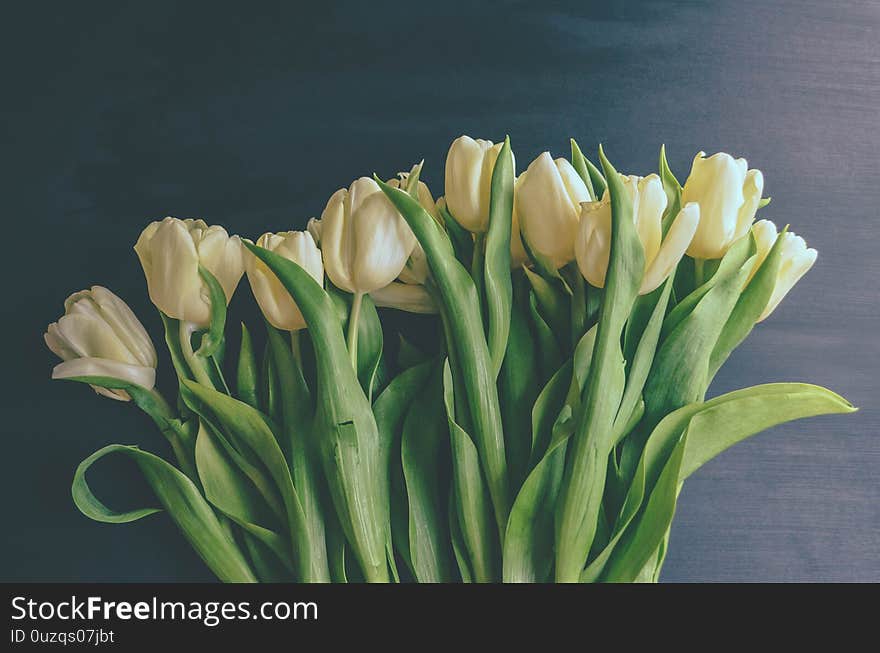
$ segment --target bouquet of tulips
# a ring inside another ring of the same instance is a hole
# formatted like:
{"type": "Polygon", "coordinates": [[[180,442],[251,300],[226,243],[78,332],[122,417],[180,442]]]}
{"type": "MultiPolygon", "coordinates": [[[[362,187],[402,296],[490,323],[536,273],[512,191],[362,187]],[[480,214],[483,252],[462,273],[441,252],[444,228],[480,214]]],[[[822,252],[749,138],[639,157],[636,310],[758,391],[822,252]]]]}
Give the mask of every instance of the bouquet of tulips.
{"type": "Polygon", "coordinates": [[[156,389],[157,352],[140,322],[122,300],[100,285],[72,295],[44,339],[62,360],[52,377],[86,382],[104,396],[134,403],[152,418],[171,446],[167,458],[121,443],[104,447],[80,463],[72,485],[73,500],[85,515],[101,522],[130,522],[164,509],[215,575],[223,581],[372,582],[625,582],[658,580],[678,496],[688,476],[727,447],[768,427],[797,418],[855,410],[845,399],[821,387],[800,383],[769,383],[706,399],[707,388],[721,365],[758,322],[764,320],[817,258],[801,237],[754,216],[762,206],[763,175],[727,154],[697,155],[683,188],[672,172],[661,148],[658,173],[643,177],[619,174],[599,147],[597,167],[572,140],[571,161],[543,153],[517,177],[509,140],[496,144],[463,136],[452,143],[445,165],[445,196],[435,202],[417,166],[393,179],[362,177],[330,196],[320,220],[311,219],[306,230],[264,234],[254,243],[199,220],[167,218],[146,227],[134,248],[165,327],[165,340],[178,381],[173,402],[156,389]],[[99,501],[85,480],[90,465],[114,452],[134,459],[162,506],[119,512],[99,501]],[[265,348],[254,345],[263,336],[242,324],[240,345],[232,356],[226,347],[227,305],[244,273],[265,319],[265,348]]]}

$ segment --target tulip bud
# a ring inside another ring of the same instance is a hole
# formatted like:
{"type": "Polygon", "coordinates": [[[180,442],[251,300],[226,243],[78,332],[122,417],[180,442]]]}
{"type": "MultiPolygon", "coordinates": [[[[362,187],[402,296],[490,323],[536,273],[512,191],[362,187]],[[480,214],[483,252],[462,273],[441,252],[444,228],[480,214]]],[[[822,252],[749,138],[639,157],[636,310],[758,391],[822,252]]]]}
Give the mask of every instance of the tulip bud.
{"type": "Polygon", "coordinates": [[[544,152],[530,164],[527,170],[518,178],[515,189],[515,203],[523,237],[530,251],[549,261],[558,269],[575,259],[574,246],[580,214],[580,204],[591,199],[585,184],[571,164],[563,158],[553,160],[548,152],[544,152]]]}
{"type": "Polygon", "coordinates": [[[706,158],[704,152],[699,152],[694,159],[691,172],[682,190],[682,204],[695,201],[700,207],[700,222],[687,254],[697,259],[717,259],[723,256],[731,244],[746,234],[754,220],[763,189],[764,182],[761,170],[748,170],[746,159],[735,159],[727,153],[718,153],[706,158]]]}
{"type": "MultiPolygon", "coordinates": [[[[64,361],[53,368],[52,379],[79,377],[106,377],[119,380],[151,390],[155,384],[157,357],[154,347],[145,329],[126,303],[106,288],[94,285],[91,289],[73,293],[65,302],[65,314],[56,322],[49,325],[44,339],[49,349],[64,361]]],[[[131,396],[123,390],[106,388],[93,385],[93,389],[99,394],[118,400],[129,401],[131,396]]]]}
{"type": "Polygon", "coordinates": [[[353,182],[349,189],[340,189],[330,197],[321,219],[321,243],[326,273],[332,282],[339,288],[357,295],[371,292],[387,285],[401,273],[414,247],[416,239],[405,220],[397,211],[373,179],[362,177],[353,182]]]}
{"type": "MultiPolygon", "coordinates": [[[[276,328],[288,331],[294,331],[306,328],[306,323],[297,305],[274,273],[257,257],[251,254],[246,257],[246,270],[253,293],[266,319],[276,328]]],[[[323,277],[324,271],[321,252],[316,245],[311,233],[303,231],[292,231],[277,234],[269,233],[263,234],[255,244],[296,263],[306,271],[319,285],[323,285],[323,277]]]]}
{"type": "MultiPolygon", "coordinates": [[[[647,294],[659,287],[673,271],[684,254],[694,235],[700,220],[699,206],[694,203],[686,204],[677,215],[664,239],[662,235],[662,217],[668,202],[658,175],[653,174],[646,177],[622,176],[624,189],[630,194],[633,206],[633,219],[645,256],[645,271],[638,294],[647,294]]],[[[578,266],[586,280],[595,287],[604,287],[607,270],[609,263],[612,232],[612,221],[610,197],[607,188],[601,200],[581,203],[581,219],[575,243],[575,249],[578,266]]]]}
{"type": "Polygon", "coordinates": [[[134,247],[144,271],[151,300],[167,316],[199,326],[207,326],[210,321],[210,295],[206,284],[199,273],[200,265],[209,271],[223,288],[228,304],[244,271],[243,251],[238,236],[229,237],[225,229],[219,226],[209,226],[201,219],[180,219],[168,217],[161,221],[153,222],[144,229],[134,247]]]}
{"type": "MultiPolygon", "coordinates": [[[[759,318],[757,322],[763,321],[774,311],[776,307],[802,276],[812,267],[817,257],[817,251],[812,248],[808,248],[803,238],[791,232],[785,232],[782,236],[780,264],[775,285],[767,305],[759,318]]],[[[756,240],[758,261],[754,267],[751,275],[752,277],[768,255],[777,238],[778,234],[775,224],[768,220],[761,220],[752,226],[752,232],[756,240]]]]}
{"type": "Polygon", "coordinates": [[[463,135],[453,142],[447,155],[445,173],[445,196],[448,210],[462,228],[475,233],[485,233],[488,229],[491,180],[495,162],[504,143],[493,144],[490,140],[475,139],[463,135]]]}

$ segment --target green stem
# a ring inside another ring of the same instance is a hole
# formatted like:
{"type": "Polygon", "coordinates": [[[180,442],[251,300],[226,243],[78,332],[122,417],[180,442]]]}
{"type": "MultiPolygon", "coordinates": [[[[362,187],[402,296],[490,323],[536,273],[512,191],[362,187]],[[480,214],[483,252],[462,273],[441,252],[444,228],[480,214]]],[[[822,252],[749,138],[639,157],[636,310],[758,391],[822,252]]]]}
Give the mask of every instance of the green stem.
{"type": "Polygon", "coordinates": [[[694,278],[695,282],[694,285],[696,289],[702,286],[705,281],[705,264],[706,260],[701,258],[695,258],[694,261],[694,278]]]}
{"type": "Polygon", "coordinates": [[[198,483],[198,476],[191,457],[178,432],[170,425],[170,421],[176,418],[169,404],[155,388],[149,391],[146,396],[137,398],[135,402],[141,409],[151,417],[170,444],[178,464],[181,469],[189,478],[198,483]]]}
{"type": "Polygon", "coordinates": [[[348,322],[347,344],[353,369],[357,372],[358,325],[363,297],[363,293],[355,293],[354,295],[348,322]]]}
{"type": "Polygon", "coordinates": [[[475,238],[471,269],[471,274],[476,288],[480,312],[483,316],[485,295],[485,274],[484,270],[485,260],[485,247],[486,233],[476,233],[475,238]]]}
{"type": "Polygon", "coordinates": [[[204,366],[203,360],[197,357],[192,347],[192,335],[195,330],[195,324],[181,320],[179,323],[179,338],[181,351],[196,381],[207,387],[213,388],[214,384],[204,366]]]}

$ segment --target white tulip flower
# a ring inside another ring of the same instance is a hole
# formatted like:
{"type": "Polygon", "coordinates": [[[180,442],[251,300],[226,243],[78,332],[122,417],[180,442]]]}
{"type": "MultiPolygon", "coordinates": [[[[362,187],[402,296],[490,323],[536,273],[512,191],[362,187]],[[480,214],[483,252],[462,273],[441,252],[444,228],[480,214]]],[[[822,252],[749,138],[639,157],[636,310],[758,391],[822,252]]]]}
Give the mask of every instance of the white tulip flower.
{"type": "Polygon", "coordinates": [[[353,182],[349,189],[340,189],[330,197],[321,219],[321,248],[323,253],[325,270],[331,281],[339,288],[356,295],[365,294],[386,286],[400,275],[416,243],[415,237],[408,225],[372,178],[362,177],[353,182]]]}
{"type": "Polygon", "coordinates": [[[446,205],[451,215],[460,226],[473,233],[484,233],[488,230],[491,181],[495,163],[504,143],[493,144],[490,140],[474,139],[464,135],[455,140],[451,145],[447,156],[445,170],[445,197],[446,205]]]}
{"type": "Polygon", "coordinates": [[[763,193],[764,179],[760,170],[749,170],[745,158],[735,159],[727,153],[718,153],[706,158],[705,152],[699,152],[693,160],[691,172],[682,190],[682,205],[695,201],[700,207],[700,222],[696,233],[686,253],[695,259],[717,259],[724,255],[732,243],[747,234],[754,220],[763,193]]]}
{"type": "MultiPolygon", "coordinates": [[[[248,279],[254,295],[266,319],[276,328],[288,331],[297,331],[307,326],[302,314],[293,299],[275,274],[268,268],[264,262],[253,254],[249,254],[246,259],[246,268],[248,279]]],[[[280,233],[265,233],[257,241],[257,245],[296,263],[306,271],[319,285],[323,286],[324,269],[322,259],[322,255],[310,233],[306,231],[291,231],[280,233]]]]}
{"type": "MultiPolygon", "coordinates": [[[[691,241],[700,221],[700,207],[694,202],[684,206],[673,221],[664,239],[662,235],[662,217],[668,203],[660,178],[654,174],[645,177],[622,176],[623,186],[632,199],[634,224],[645,254],[645,270],[638,294],[650,293],[662,284],[674,270],[691,241]]],[[[612,228],[611,203],[607,188],[601,200],[582,203],[580,224],[575,245],[576,257],[579,269],[586,280],[595,287],[604,287],[607,270],[609,264],[612,228]]]]}
{"type": "Polygon", "coordinates": [[[575,259],[574,245],[580,218],[580,204],[591,199],[586,185],[571,164],[564,158],[553,160],[549,152],[544,152],[535,159],[518,179],[515,188],[516,211],[522,235],[529,250],[547,260],[558,269],[575,259]]]}
{"type": "Polygon", "coordinates": [[[209,271],[223,288],[228,304],[244,271],[244,257],[239,236],[229,237],[225,229],[219,226],[209,226],[202,220],[167,217],[163,220],[151,223],[143,231],[134,247],[144,271],[151,300],[167,316],[201,327],[207,326],[210,321],[210,300],[207,285],[199,273],[200,265],[209,271]]]}
{"type": "MultiPolygon", "coordinates": [[[[90,290],[85,290],[72,294],[65,302],[65,315],[48,326],[44,339],[49,349],[64,361],[53,368],[52,379],[62,379],[76,377],[107,377],[152,390],[155,384],[157,357],[152,341],[143,326],[126,303],[106,288],[94,285],[90,290]]],[[[131,398],[126,391],[91,385],[97,393],[118,400],[127,401],[131,398]]]]}
{"type": "MultiPolygon", "coordinates": [[[[817,251],[812,248],[808,248],[803,238],[791,232],[786,232],[782,236],[780,265],[773,291],[767,305],[758,319],[758,323],[768,317],[792,288],[814,264],[817,258],[817,251]]],[[[777,238],[778,232],[774,223],[768,220],[761,220],[754,224],[752,231],[756,242],[758,260],[753,269],[752,277],[764,261],[777,238]]]]}

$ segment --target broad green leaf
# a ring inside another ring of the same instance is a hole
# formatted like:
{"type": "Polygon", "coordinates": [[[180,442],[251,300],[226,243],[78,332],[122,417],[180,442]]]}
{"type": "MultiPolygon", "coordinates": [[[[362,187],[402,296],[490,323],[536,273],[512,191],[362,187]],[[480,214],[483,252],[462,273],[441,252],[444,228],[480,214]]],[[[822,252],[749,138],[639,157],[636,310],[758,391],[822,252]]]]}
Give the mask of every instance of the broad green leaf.
{"type": "MultiPolygon", "coordinates": [[[[708,460],[737,442],[775,425],[796,419],[823,414],[852,412],[854,408],[845,399],[826,389],[808,384],[790,383],[775,383],[756,386],[732,392],[707,401],[690,404],[670,413],[656,426],[647,441],[627,495],[626,504],[630,506],[641,501],[643,495],[653,493],[676,445],[687,430],[687,437],[676,481],[678,486],[692,473],[708,460]]],[[[666,534],[656,514],[648,516],[656,527],[642,528],[639,555],[634,562],[628,554],[627,569],[618,579],[624,579],[640,572],[654,551],[660,549],[666,534]]],[[[596,579],[602,571],[598,564],[591,567],[589,578],[596,579]]],[[[618,520],[617,532],[628,527],[630,518],[618,520]]],[[[664,503],[664,513],[670,522],[672,514],[664,503]]],[[[636,535],[627,534],[631,540],[636,535]]]]}
{"type": "Polygon", "coordinates": [[[558,412],[551,430],[551,440],[546,452],[531,472],[517,495],[512,508],[503,543],[503,578],[505,582],[546,582],[549,578],[552,566],[554,538],[554,508],[559,492],[565,461],[565,444],[573,432],[572,415],[577,406],[571,404],[580,402],[581,388],[588,378],[596,332],[593,328],[579,342],[573,358],[574,371],[569,384],[572,390],[566,403],[558,412]]]}
{"type": "Polygon", "coordinates": [[[451,542],[459,572],[463,583],[473,583],[473,575],[470,569],[467,554],[459,524],[458,515],[456,508],[458,503],[455,497],[454,486],[450,490],[450,498],[448,504],[448,519],[451,542]]]}
{"type": "Polygon", "coordinates": [[[567,360],[549,380],[539,394],[533,406],[531,415],[532,433],[532,446],[531,457],[535,464],[544,456],[551,440],[552,428],[564,404],[572,382],[573,361],[567,360]]]}
{"type": "Polygon", "coordinates": [[[621,178],[600,148],[600,158],[608,181],[612,218],[611,252],[590,374],[576,431],[571,439],[556,518],[556,580],[566,582],[578,582],[593,541],[604,488],[608,457],[612,448],[612,427],[624,389],[624,360],[620,345],[623,328],[637,294],[644,270],[644,253],[634,226],[632,200],[624,188],[621,178]]]}
{"type": "Polygon", "coordinates": [[[630,360],[624,393],[614,423],[614,431],[622,437],[625,426],[631,419],[633,412],[642,401],[642,392],[653,363],[663,321],[672,287],[672,279],[668,279],[656,292],[642,297],[637,303],[650,311],[648,320],[640,331],[640,335],[630,360]],[[653,306],[649,307],[652,300],[653,306]],[[642,303],[642,299],[648,300],[642,303]]]}
{"type": "Polygon", "coordinates": [[[455,402],[451,369],[447,363],[444,367],[443,377],[444,399],[451,443],[453,502],[455,507],[458,529],[469,562],[468,567],[475,582],[492,582],[496,579],[492,525],[492,510],[485,482],[483,478],[477,449],[470,437],[454,419],[455,402]]]}
{"type": "Polygon", "coordinates": [[[259,379],[258,367],[251,337],[246,325],[242,321],[241,326],[241,343],[237,368],[237,398],[255,408],[259,407],[258,391],[259,379]]]}
{"type": "Polygon", "coordinates": [[[442,217],[457,259],[466,268],[470,266],[474,252],[474,241],[473,234],[461,227],[443,204],[437,204],[438,211],[442,217]]]}
{"type": "Polygon", "coordinates": [[[644,510],[632,527],[626,531],[624,536],[613,551],[604,571],[603,580],[610,582],[634,582],[638,577],[640,572],[656,553],[667,532],[675,511],[679,482],[679,475],[687,440],[687,431],[681,436],[660,473],[647,501],[644,510]]]}
{"type": "Polygon", "coordinates": [[[85,478],[86,472],[95,462],[112,453],[122,453],[135,461],[161,504],[197,553],[216,576],[223,582],[256,582],[255,576],[238,548],[221,525],[213,511],[192,481],[177,469],[162,459],[137,447],[114,444],[104,447],[82,461],[76,471],[72,485],[72,495],[77,508],[86,516],[96,521],[110,523],[127,523],[162,510],[158,508],[144,508],[121,512],[115,511],[103,504],[92,492],[85,478]]]}
{"type": "Polygon", "coordinates": [[[723,327],[717,343],[714,348],[709,363],[708,380],[712,379],[717,371],[731,353],[749,334],[769,301],[774,289],[782,259],[783,234],[787,231],[787,227],[779,235],[762,263],[740,296],[729,318],[723,327]]]}
{"type": "Polygon", "coordinates": [[[733,275],[739,272],[748,259],[754,252],[754,244],[750,237],[746,237],[739,240],[732,246],[721,260],[717,269],[707,280],[677,303],[667,316],[664,322],[661,335],[661,340],[665,340],[668,336],[694,309],[706,294],[720,282],[727,280],[733,275]]]}
{"type": "Polygon", "coordinates": [[[335,514],[328,514],[326,533],[326,538],[328,554],[328,561],[332,582],[337,583],[348,583],[348,576],[346,570],[346,551],[347,545],[344,533],[336,518],[335,514]]]}
{"type": "Polygon", "coordinates": [[[449,494],[450,460],[449,432],[443,403],[441,370],[437,365],[432,372],[431,379],[410,405],[404,422],[401,443],[401,460],[408,506],[408,539],[413,571],[418,582],[451,582],[454,564],[447,524],[447,499],[449,494]]]}
{"type": "Polygon", "coordinates": [[[272,550],[258,538],[245,530],[241,535],[245,547],[247,551],[251,566],[260,582],[295,582],[295,577],[272,550]]]}
{"type": "Polygon", "coordinates": [[[598,581],[611,555],[614,551],[623,534],[638,512],[644,497],[645,487],[644,465],[639,465],[636,471],[619,514],[612,530],[612,534],[608,542],[604,547],[588,565],[581,574],[580,583],[593,583],[598,581]]]}
{"type": "Polygon", "coordinates": [[[509,484],[500,409],[495,376],[481,320],[479,298],[472,279],[455,257],[449,237],[419,203],[404,192],[389,186],[376,177],[376,182],[406,220],[425,251],[430,270],[438,291],[452,338],[449,345],[455,349],[456,370],[460,371],[469,407],[470,426],[493,505],[499,534],[503,534],[509,508],[509,484]]]}
{"type": "Polygon", "coordinates": [[[393,541],[408,567],[413,571],[413,566],[410,556],[408,525],[408,509],[405,493],[405,482],[401,465],[400,451],[403,422],[409,408],[424,386],[433,364],[429,361],[409,368],[393,379],[372,405],[379,433],[380,468],[382,477],[380,505],[384,507],[384,519],[386,523],[387,543],[387,553],[389,560],[393,560],[394,552],[393,541]]]}
{"type": "Polygon", "coordinates": [[[380,389],[378,375],[384,347],[382,327],[375,305],[369,295],[363,297],[360,316],[358,323],[358,378],[368,399],[372,398],[373,394],[380,389]]]}
{"type": "Polygon", "coordinates": [[[736,443],[773,426],[797,419],[826,414],[855,412],[855,408],[846,399],[820,386],[798,383],[775,383],[756,386],[727,394],[704,403],[701,408],[690,420],[688,431],[688,443],[683,459],[681,480],[685,479],[706,462],[736,443]]]}
{"type": "Polygon", "coordinates": [[[379,504],[382,497],[378,431],[369,401],[361,388],[348,354],[340,323],[330,296],[308,273],[295,263],[265,249],[246,243],[249,250],[263,261],[276,275],[302,312],[315,346],[316,364],[316,414],[315,425],[324,472],[339,519],[367,581],[374,582],[387,582],[388,578],[384,509],[379,504]]]}
{"type": "Polygon", "coordinates": [[[544,319],[537,305],[537,301],[533,290],[529,295],[529,309],[539,357],[541,374],[539,379],[543,380],[553,373],[560,366],[563,356],[560,348],[560,344],[552,328],[544,319]]]}
{"type": "Polygon", "coordinates": [[[504,144],[495,162],[490,186],[489,226],[486,242],[486,254],[484,263],[485,298],[487,310],[487,339],[492,366],[496,376],[499,372],[506,352],[511,317],[512,291],[510,264],[510,249],[513,203],[514,165],[509,138],[505,138],[504,144]]]}
{"type": "Polygon", "coordinates": [[[275,365],[268,341],[265,347],[260,376],[260,396],[259,409],[264,413],[277,422],[281,421],[281,396],[278,377],[275,369],[275,365]]]}
{"type": "Polygon", "coordinates": [[[552,567],[554,538],[553,523],[553,508],[559,491],[565,459],[565,446],[551,448],[530,473],[514,501],[505,533],[503,552],[503,582],[529,583],[549,581],[552,567]]]}
{"type": "Polygon", "coordinates": [[[589,328],[588,319],[587,292],[587,285],[576,264],[570,264],[563,269],[562,273],[571,291],[570,306],[570,322],[569,331],[572,345],[576,345],[589,328]]]}
{"type": "Polygon", "coordinates": [[[259,464],[263,466],[280,494],[284,507],[290,539],[296,546],[299,578],[311,578],[319,561],[313,561],[308,539],[308,526],[300,498],[294,486],[286,459],[263,415],[248,405],[213,389],[190,381],[185,381],[181,391],[186,391],[185,398],[190,408],[210,424],[215,424],[230,440],[238,454],[253,465],[259,464]]]}
{"type": "Polygon", "coordinates": [[[282,449],[286,454],[292,474],[292,478],[306,521],[306,532],[303,538],[308,544],[310,565],[308,582],[328,582],[330,578],[327,557],[324,520],[320,498],[321,466],[313,431],[314,407],[310,391],[290,345],[279,331],[267,323],[268,342],[282,397],[281,414],[284,435],[282,449]]]}
{"type": "Polygon", "coordinates": [[[532,447],[530,427],[530,413],[539,392],[539,368],[538,353],[529,328],[528,291],[523,283],[518,283],[515,290],[507,350],[498,380],[506,450],[512,486],[519,487],[526,475],[532,447]]]}
{"type": "Polygon", "coordinates": [[[721,332],[739,296],[748,273],[749,263],[741,264],[736,271],[725,275],[706,292],[693,309],[662,342],[657,352],[645,386],[646,419],[649,427],[657,423],[664,415],[684,405],[702,399],[706,389],[709,359],[721,332]]]}
{"type": "Polygon", "coordinates": [[[270,549],[288,569],[294,569],[293,554],[289,540],[278,533],[279,525],[272,512],[250,480],[229,459],[222,445],[217,442],[210,429],[201,424],[196,440],[195,453],[196,464],[206,499],[219,510],[270,549]]]}

